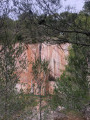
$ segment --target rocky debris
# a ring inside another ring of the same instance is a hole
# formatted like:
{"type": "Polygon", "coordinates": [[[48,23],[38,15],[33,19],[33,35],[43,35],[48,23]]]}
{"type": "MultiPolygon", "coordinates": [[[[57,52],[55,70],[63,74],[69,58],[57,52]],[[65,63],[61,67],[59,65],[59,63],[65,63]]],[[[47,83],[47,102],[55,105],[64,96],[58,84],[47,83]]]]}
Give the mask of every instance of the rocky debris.
{"type": "Polygon", "coordinates": [[[85,106],[82,111],[82,112],[84,116],[85,120],[90,120],[90,103],[89,103],[86,105],[85,106]]]}
{"type": "Polygon", "coordinates": [[[67,120],[67,116],[63,113],[60,111],[65,110],[65,108],[61,106],[58,106],[53,115],[53,117],[54,119],[52,120],[67,120]]]}
{"type": "Polygon", "coordinates": [[[66,115],[63,113],[62,114],[62,110],[66,109],[65,108],[60,106],[58,106],[55,111],[50,110],[48,115],[48,119],[46,120],[68,120],[66,115]]]}
{"type": "Polygon", "coordinates": [[[54,120],[68,120],[67,116],[63,113],[55,113],[54,116],[54,120]]]}
{"type": "MultiPolygon", "coordinates": [[[[84,110],[86,115],[85,117],[88,119],[83,119],[83,117],[78,115],[77,113],[77,115],[72,113],[73,112],[67,113],[66,114],[62,112],[64,111],[62,110],[66,110],[64,109],[66,108],[59,106],[55,109],[57,110],[54,110],[54,111],[49,108],[51,107],[45,107],[44,110],[43,108],[41,113],[42,119],[43,120],[90,120],[90,115],[89,117],[90,114],[89,109],[90,111],[90,107],[86,107],[84,110]]],[[[31,113],[27,113],[29,112],[29,107],[26,112],[27,114],[26,115],[24,114],[26,116],[22,116],[22,120],[40,120],[40,116],[39,103],[38,105],[33,108],[32,107],[31,113]]],[[[16,120],[20,120],[20,118],[19,118],[16,120]]]]}
{"type": "MultiPolygon", "coordinates": [[[[42,114],[41,117],[42,115],[42,120],[68,120],[66,115],[60,111],[64,109],[65,108],[58,106],[60,107],[56,107],[58,108],[54,111],[53,111],[49,108],[44,108],[46,109],[42,110],[42,114]]],[[[39,105],[35,107],[32,111],[32,112],[31,116],[27,116],[25,120],[40,120],[40,115],[39,110],[38,106],[39,108],[39,105]]]]}
{"type": "Polygon", "coordinates": [[[65,108],[61,106],[58,106],[55,111],[58,112],[62,112],[60,111],[65,110],[65,108]]]}

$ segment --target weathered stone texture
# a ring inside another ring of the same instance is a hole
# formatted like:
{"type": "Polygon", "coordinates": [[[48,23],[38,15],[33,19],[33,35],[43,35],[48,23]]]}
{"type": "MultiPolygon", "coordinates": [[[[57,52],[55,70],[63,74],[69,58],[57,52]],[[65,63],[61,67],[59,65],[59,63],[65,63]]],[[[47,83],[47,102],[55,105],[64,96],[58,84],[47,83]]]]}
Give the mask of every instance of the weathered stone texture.
{"type": "MultiPolygon", "coordinates": [[[[63,73],[62,72],[65,68],[65,66],[67,63],[66,57],[68,56],[68,48],[69,44],[62,44],[61,46],[55,45],[51,45],[43,43],[42,45],[41,52],[41,58],[42,60],[45,59],[49,61],[49,67],[51,71],[50,73],[51,75],[52,76],[56,78],[57,77],[61,77],[59,76],[63,73]]],[[[25,52],[26,52],[27,59],[28,63],[28,67],[26,71],[25,69],[20,75],[20,83],[22,83],[26,84],[26,88],[31,88],[32,88],[32,85],[34,83],[33,79],[32,70],[32,61],[34,62],[36,58],[40,57],[40,52],[39,50],[40,44],[31,44],[29,45],[30,44],[26,45],[26,49],[27,48],[25,52]]],[[[48,89],[50,93],[53,93],[54,85],[55,85],[55,81],[49,81],[48,84],[49,89],[48,87],[48,89]]],[[[32,92],[34,91],[31,89],[31,93],[32,92]]]]}

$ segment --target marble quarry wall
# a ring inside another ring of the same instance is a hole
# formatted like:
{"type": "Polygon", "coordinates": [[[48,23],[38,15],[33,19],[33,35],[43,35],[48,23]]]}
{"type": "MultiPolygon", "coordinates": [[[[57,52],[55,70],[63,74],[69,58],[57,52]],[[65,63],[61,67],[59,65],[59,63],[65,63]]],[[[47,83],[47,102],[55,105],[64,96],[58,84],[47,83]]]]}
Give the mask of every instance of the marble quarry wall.
{"type": "Polygon", "coordinates": [[[48,78],[47,77],[45,78],[48,79],[48,83],[45,82],[45,79],[44,81],[42,89],[42,93],[40,94],[45,94],[48,90],[48,93],[53,94],[53,92],[55,85],[55,80],[54,78],[60,77],[60,76],[65,68],[65,66],[67,63],[68,50],[69,44],[55,45],[51,45],[44,43],[40,44],[29,44],[25,45],[26,47],[25,54],[26,52],[26,60],[27,58],[28,65],[27,69],[22,71],[20,75],[20,81],[16,86],[16,87],[18,90],[18,92],[21,88],[25,90],[26,92],[27,88],[29,92],[36,94],[38,94],[37,82],[36,83],[33,79],[32,68],[32,62],[34,62],[36,58],[41,57],[41,61],[42,60],[46,59],[45,60],[49,61],[50,75],[48,78]]]}

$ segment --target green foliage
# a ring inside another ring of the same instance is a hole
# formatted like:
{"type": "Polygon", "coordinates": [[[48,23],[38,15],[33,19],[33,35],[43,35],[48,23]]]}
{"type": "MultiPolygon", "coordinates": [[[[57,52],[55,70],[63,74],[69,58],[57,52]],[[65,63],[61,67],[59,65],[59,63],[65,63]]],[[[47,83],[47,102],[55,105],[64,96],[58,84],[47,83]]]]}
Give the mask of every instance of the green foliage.
{"type": "Polygon", "coordinates": [[[35,88],[36,88],[36,93],[34,92],[34,94],[37,94],[38,94],[40,98],[39,97],[39,101],[40,107],[39,105],[40,113],[40,120],[42,119],[42,113],[41,115],[42,111],[42,102],[43,98],[42,100],[42,95],[47,95],[48,91],[46,90],[48,82],[49,69],[48,64],[49,66],[49,62],[45,60],[41,60],[41,58],[39,58],[35,60],[36,61],[32,63],[33,76],[34,86],[36,83],[36,86],[34,87],[33,85],[34,89],[34,90],[35,92],[35,88]]]}
{"type": "Polygon", "coordinates": [[[41,72],[45,71],[43,72],[47,73],[49,69],[48,68],[49,62],[44,59],[45,60],[40,60],[39,57],[36,61],[35,59],[35,63],[33,62],[32,66],[33,74],[38,74],[36,73],[40,74],[41,74],[41,72]],[[40,73],[39,72],[38,70],[40,69],[40,73]]]}
{"type": "Polygon", "coordinates": [[[90,15],[90,1],[86,1],[84,5],[84,11],[88,14],[90,15]]]}
{"type": "Polygon", "coordinates": [[[87,55],[88,48],[84,47],[80,47],[80,46],[73,45],[71,49],[70,50],[70,55],[68,59],[68,65],[66,66],[66,70],[64,72],[61,76],[61,78],[57,80],[57,86],[55,90],[55,96],[53,97],[53,101],[54,101],[56,106],[60,105],[66,107],[68,109],[80,110],[83,106],[83,105],[89,101],[89,89],[87,77],[88,73],[87,55]]]}
{"type": "Polygon", "coordinates": [[[2,20],[2,18],[0,22],[2,21],[2,27],[0,29],[2,32],[0,35],[0,118],[1,120],[6,119],[4,120],[9,120],[10,117],[18,110],[22,109],[23,106],[20,104],[22,104],[17,96],[15,88],[17,83],[19,82],[19,71],[20,73],[19,69],[21,68],[22,71],[22,69],[21,67],[23,63],[23,67],[25,65],[25,61],[22,61],[20,58],[21,54],[24,52],[24,48],[22,44],[17,43],[16,39],[12,37],[14,36],[12,35],[15,35],[12,29],[10,28],[13,28],[15,24],[11,20],[7,18],[3,18],[3,22],[2,20]],[[9,29],[9,25],[11,25],[10,27],[9,29]]]}

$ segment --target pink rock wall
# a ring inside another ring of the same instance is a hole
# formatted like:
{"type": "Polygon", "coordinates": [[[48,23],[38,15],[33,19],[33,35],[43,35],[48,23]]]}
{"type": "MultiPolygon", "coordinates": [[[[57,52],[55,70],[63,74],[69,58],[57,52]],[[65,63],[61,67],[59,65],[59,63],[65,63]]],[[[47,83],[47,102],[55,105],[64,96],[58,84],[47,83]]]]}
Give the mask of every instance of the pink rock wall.
{"type": "MultiPolygon", "coordinates": [[[[62,44],[61,46],[55,45],[51,45],[43,43],[41,46],[42,46],[41,51],[41,58],[42,60],[45,59],[49,61],[49,67],[51,71],[50,73],[53,77],[58,78],[56,77],[61,77],[59,76],[63,73],[62,72],[65,68],[65,66],[67,63],[66,57],[68,56],[68,48],[69,44],[62,44]]],[[[27,70],[24,70],[20,75],[20,84],[17,85],[17,89],[19,85],[19,89],[20,87],[21,82],[23,85],[24,83],[26,87],[24,88],[28,89],[26,88],[31,88],[31,90],[29,91],[34,92],[32,89],[33,84],[36,84],[34,80],[33,82],[32,67],[32,61],[35,61],[35,58],[38,58],[40,56],[40,52],[39,50],[40,44],[32,44],[28,45],[30,44],[26,45],[26,49],[27,48],[25,52],[26,52],[27,60],[29,62],[27,70]]],[[[53,94],[53,90],[55,85],[55,81],[49,81],[48,84],[48,92],[52,94],[53,94]]]]}
{"type": "MultiPolygon", "coordinates": [[[[41,56],[42,60],[45,59],[49,61],[49,65],[51,72],[50,74],[54,77],[56,77],[54,78],[60,77],[60,76],[64,70],[65,68],[66,63],[67,65],[67,59],[66,59],[68,55],[68,50],[69,44],[63,44],[59,46],[60,45],[52,45],[44,44],[42,45],[42,49],[41,56]]],[[[49,93],[53,94],[53,92],[55,85],[55,81],[49,81],[48,85],[49,83],[49,93]]]]}

